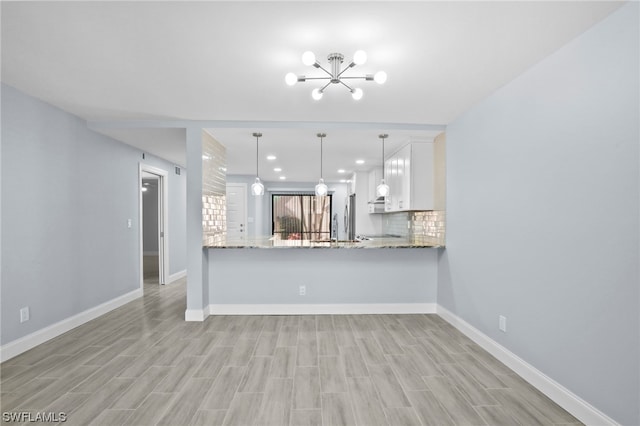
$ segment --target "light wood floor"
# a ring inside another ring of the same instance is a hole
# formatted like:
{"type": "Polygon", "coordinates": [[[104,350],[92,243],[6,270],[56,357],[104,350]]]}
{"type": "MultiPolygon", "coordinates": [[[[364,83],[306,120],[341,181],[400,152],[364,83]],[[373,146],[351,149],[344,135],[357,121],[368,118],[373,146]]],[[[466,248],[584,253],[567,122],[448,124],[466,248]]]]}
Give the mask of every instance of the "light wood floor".
{"type": "Polygon", "coordinates": [[[215,316],[202,323],[184,323],[185,282],[168,286],[146,285],[145,296],[2,364],[1,368],[2,412],[66,412],[66,425],[104,424],[109,425],[415,425],[531,425],[580,424],[576,420],[436,315],[263,316],[215,316]]]}

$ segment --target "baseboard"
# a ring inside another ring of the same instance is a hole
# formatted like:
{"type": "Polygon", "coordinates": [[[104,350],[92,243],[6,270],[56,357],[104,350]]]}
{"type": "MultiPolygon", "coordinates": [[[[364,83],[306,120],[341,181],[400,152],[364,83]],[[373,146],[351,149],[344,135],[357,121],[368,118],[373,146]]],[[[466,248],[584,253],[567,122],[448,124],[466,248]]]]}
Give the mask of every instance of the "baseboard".
{"type": "Polygon", "coordinates": [[[0,362],[3,362],[27,351],[32,348],[67,332],[83,324],[109,312],[144,295],[141,288],[130,292],[82,312],[8,343],[0,347],[0,362]]]}
{"type": "Polygon", "coordinates": [[[185,312],[185,321],[191,321],[200,322],[204,321],[207,316],[209,315],[207,311],[205,316],[205,309],[187,309],[185,312]]]}
{"type": "Polygon", "coordinates": [[[436,313],[436,304],[432,303],[400,303],[396,304],[213,304],[209,305],[209,315],[296,315],[319,314],[402,314],[425,313],[436,313]]]}
{"type": "Polygon", "coordinates": [[[187,276],[187,272],[185,268],[184,270],[177,272],[168,276],[168,279],[166,280],[166,284],[170,284],[171,283],[187,276]]]}
{"type": "Polygon", "coordinates": [[[471,325],[442,306],[437,305],[437,314],[488,352],[556,403],[586,425],[603,426],[618,426],[619,424],[597,409],[513,353],[471,325]]]}

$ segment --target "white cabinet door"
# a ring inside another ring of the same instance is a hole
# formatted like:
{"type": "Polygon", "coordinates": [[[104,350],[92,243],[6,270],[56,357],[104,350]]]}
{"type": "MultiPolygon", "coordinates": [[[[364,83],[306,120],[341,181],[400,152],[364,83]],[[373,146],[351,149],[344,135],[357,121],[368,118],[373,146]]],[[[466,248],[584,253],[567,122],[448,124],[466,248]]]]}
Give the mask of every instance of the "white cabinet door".
{"type": "Polygon", "coordinates": [[[389,212],[393,211],[392,198],[392,194],[394,193],[393,184],[393,178],[392,174],[393,164],[393,158],[391,157],[385,161],[385,179],[388,186],[390,190],[388,194],[385,199],[385,212],[389,212]]]}
{"type": "Polygon", "coordinates": [[[385,212],[390,212],[416,210],[433,210],[434,177],[433,148],[433,143],[409,143],[388,158],[385,162],[385,172],[387,176],[387,183],[390,188],[390,194],[385,201],[385,212]]]}

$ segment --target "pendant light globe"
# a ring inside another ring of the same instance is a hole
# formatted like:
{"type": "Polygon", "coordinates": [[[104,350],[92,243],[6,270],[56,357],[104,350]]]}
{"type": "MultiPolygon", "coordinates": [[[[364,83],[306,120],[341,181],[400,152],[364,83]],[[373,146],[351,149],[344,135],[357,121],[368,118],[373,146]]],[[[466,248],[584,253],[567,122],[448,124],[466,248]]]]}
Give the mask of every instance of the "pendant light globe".
{"type": "Polygon", "coordinates": [[[256,176],[255,182],[251,185],[251,189],[252,195],[256,196],[260,196],[264,195],[264,186],[261,182],[260,178],[256,176]]]}
{"type": "Polygon", "coordinates": [[[320,178],[318,183],[315,187],[315,195],[318,196],[323,196],[327,195],[328,191],[328,187],[327,186],[322,178],[320,178]]]}
{"type": "Polygon", "coordinates": [[[385,140],[388,136],[388,134],[381,134],[378,136],[382,141],[382,178],[380,184],[376,188],[376,195],[379,197],[387,197],[390,192],[390,187],[386,184],[385,179],[385,140]]]}
{"type": "Polygon", "coordinates": [[[320,140],[320,176],[319,183],[315,187],[315,196],[324,196],[328,194],[328,186],[324,183],[323,174],[323,139],[327,135],[324,133],[318,133],[317,136],[320,140]]]}
{"type": "Polygon", "coordinates": [[[258,167],[259,163],[259,155],[258,142],[260,137],[262,137],[262,133],[256,133],[258,132],[252,134],[256,139],[256,175],[255,182],[252,184],[251,189],[252,195],[256,196],[260,196],[264,195],[264,186],[261,181],[259,177],[259,171],[258,167]]]}
{"type": "Polygon", "coordinates": [[[386,184],[384,179],[382,179],[380,184],[376,187],[376,196],[379,197],[385,197],[389,195],[390,189],[388,185],[386,184]]]}

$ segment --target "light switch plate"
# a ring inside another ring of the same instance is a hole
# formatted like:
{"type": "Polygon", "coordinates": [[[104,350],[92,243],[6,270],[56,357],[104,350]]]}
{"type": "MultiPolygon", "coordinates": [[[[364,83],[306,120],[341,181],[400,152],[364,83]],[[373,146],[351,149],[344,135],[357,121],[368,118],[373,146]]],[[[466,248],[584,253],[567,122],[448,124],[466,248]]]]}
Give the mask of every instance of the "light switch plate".
{"type": "Polygon", "coordinates": [[[506,333],[506,326],[507,328],[506,321],[506,317],[501,315],[499,317],[499,330],[506,333]]]}
{"type": "Polygon", "coordinates": [[[22,323],[28,321],[30,317],[29,311],[29,307],[25,307],[20,309],[20,322],[22,323]]]}

